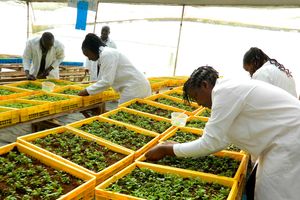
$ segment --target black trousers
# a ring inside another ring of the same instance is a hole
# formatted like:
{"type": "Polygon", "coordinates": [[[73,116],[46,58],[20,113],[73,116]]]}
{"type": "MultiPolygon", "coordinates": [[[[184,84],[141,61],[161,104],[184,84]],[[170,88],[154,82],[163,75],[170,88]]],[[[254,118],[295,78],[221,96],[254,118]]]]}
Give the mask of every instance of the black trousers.
{"type": "Polygon", "coordinates": [[[256,176],[257,166],[258,164],[256,163],[251,172],[250,173],[250,174],[246,183],[245,190],[247,198],[247,200],[254,200],[254,194],[255,186],[256,176]]]}

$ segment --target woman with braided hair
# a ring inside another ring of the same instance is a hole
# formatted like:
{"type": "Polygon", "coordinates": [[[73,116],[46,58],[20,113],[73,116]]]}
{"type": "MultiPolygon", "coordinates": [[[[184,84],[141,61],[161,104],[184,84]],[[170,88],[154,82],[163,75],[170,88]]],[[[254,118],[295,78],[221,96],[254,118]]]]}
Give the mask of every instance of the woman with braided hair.
{"type": "Polygon", "coordinates": [[[242,149],[259,158],[259,162],[256,176],[255,195],[255,200],[298,200],[300,195],[300,127],[300,101],[281,89],[265,82],[251,79],[242,81],[222,78],[218,79],[218,73],[214,68],[207,66],[202,66],[195,70],[184,85],[184,99],[189,102],[192,100],[205,107],[211,108],[211,115],[204,129],[203,136],[193,141],[180,144],[165,143],[157,145],[148,151],[145,156],[149,160],[159,160],[166,156],[189,157],[195,157],[205,156],[219,151],[232,144],[242,149]]]}
{"type": "Polygon", "coordinates": [[[250,76],[254,79],[264,81],[271,84],[281,88],[285,90],[297,98],[297,95],[295,81],[290,71],[281,64],[275,59],[270,58],[260,49],[256,47],[251,47],[245,54],[243,60],[243,66],[245,70],[249,72],[250,76]]]}
{"type": "Polygon", "coordinates": [[[86,36],[82,44],[82,51],[85,56],[90,60],[97,62],[98,63],[94,67],[98,68],[94,70],[96,74],[97,82],[83,90],[78,94],[81,96],[86,96],[99,93],[111,87],[115,90],[120,93],[120,97],[119,104],[120,104],[135,98],[143,98],[151,95],[151,87],[149,82],[145,76],[138,70],[134,67],[127,57],[117,50],[112,48],[107,47],[100,39],[97,35],[90,33],[86,35],[86,36]]]}

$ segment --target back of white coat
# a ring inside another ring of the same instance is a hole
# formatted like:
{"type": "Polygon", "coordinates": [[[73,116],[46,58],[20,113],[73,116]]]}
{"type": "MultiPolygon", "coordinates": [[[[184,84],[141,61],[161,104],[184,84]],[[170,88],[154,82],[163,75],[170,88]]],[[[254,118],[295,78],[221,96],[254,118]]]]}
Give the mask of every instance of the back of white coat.
{"type": "MultiPolygon", "coordinates": [[[[118,50],[107,47],[99,49],[101,50],[97,63],[99,66],[99,73],[97,76],[98,81],[94,84],[88,87],[87,90],[89,94],[94,94],[99,93],[111,87],[120,93],[121,99],[120,97],[119,104],[130,100],[134,98],[143,98],[151,95],[151,89],[150,84],[146,77],[137,69],[133,66],[131,62],[121,53],[118,50]]],[[[98,70],[93,70],[96,72],[98,70]]]]}

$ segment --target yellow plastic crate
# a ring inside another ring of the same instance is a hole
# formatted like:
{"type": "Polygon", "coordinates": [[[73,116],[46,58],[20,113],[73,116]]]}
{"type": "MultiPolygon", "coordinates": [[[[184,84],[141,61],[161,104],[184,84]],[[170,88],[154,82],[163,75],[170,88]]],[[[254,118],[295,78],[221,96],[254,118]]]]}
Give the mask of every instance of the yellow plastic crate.
{"type": "MultiPolygon", "coordinates": [[[[166,110],[174,112],[182,112],[182,109],[181,109],[174,107],[166,106],[168,105],[158,103],[150,100],[142,99],[134,99],[132,100],[131,100],[120,105],[117,107],[125,107],[129,109],[136,110],[134,109],[130,108],[127,107],[137,102],[143,104],[145,104],[166,110]]],[[[165,117],[163,118],[170,119],[171,117],[169,118],[165,117]]],[[[142,112],[143,111],[135,110],[140,112],[142,112]]],[[[148,113],[151,114],[153,113],[148,113]]],[[[159,116],[162,117],[164,116],[159,116]]],[[[157,114],[156,116],[158,116],[157,114]]]]}
{"type": "Polygon", "coordinates": [[[0,128],[3,127],[18,123],[20,121],[19,116],[19,111],[14,109],[4,108],[5,107],[0,107],[0,128]]]}
{"type": "Polygon", "coordinates": [[[202,109],[198,110],[198,112],[194,114],[196,115],[194,116],[204,117],[202,118],[207,118],[207,119],[210,117],[202,116],[202,115],[204,112],[209,111],[210,113],[210,109],[208,108],[203,107],[202,109]]]}
{"type": "Polygon", "coordinates": [[[0,155],[2,155],[9,152],[15,147],[17,147],[18,151],[27,155],[28,156],[38,160],[42,163],[52,168],[66,172],[80,179],[85,181],[85,183],[66,194],[61,196],[58,200],[78,200],[83,199],[90,200],[94,199],[94,194],[96,183],[95,177],[83,171],[77,169],[64,163],[50,157],[39,152],[29,148],[19,143],[13,143],[8,145],[0,147],[0,155]]]}
{"type": "Polygon", "coordinates": [[[28,90],[14,87],[4,85],[0,85],[0,89],[5,90],[7,90],[13,92],[13,94],[5,95],[0,95],[0,100],[4,100],[13,99],[24,96],[32,94],[32,92],[28,90]]]}
{"type": "Polygon", "coordinates": [[[211,182],[230,187],[231,189],[229,194],[227,200],[235,200],[238,192],[237,181],[231,179],[220,177],[216,177],[209,174],[201,174],[190,171],[156,165],[136,161],[132,164],[99,185],[95,188],[95,192],[96,200],[109,199],[140,200],[144,200],[144,199],[115,192],[104,190],[118,180],[130,173],[136,168],[145,168],[150,169],[159,173],[166,174],[173,174],[178,175],[182,177],[195,178],[199,178],[207,182],[211,182]]]}
{"type": "MultiPolygon", "coordinates": [[[[235,152],[223,150],[223,151],[218,152],[213,154],[214,156],[223,157],[227,157],[240,161],[240,164],[233,178],[229,177],[222,176],[208,173],[200,172],[187,169],[181,169],[182,170],[201,174],[209,174],[213,177],[220,177],[220,178],[236,180],[238,184],[239,187],[246,175],[248,162],[248,157],[244,154],[237,152],[235,152]]],[[[147,162],[144,153],[142,156],[136,159],[136,161],[145,162],[147,162]]],[[[163,166],[165,165],[155,164],[150,163],[148,164],[155,165],[163,166]]],[[[165,166],[169,168],[174,168],[179,169],[179,168],[169,166],[165,166]]]]}
{"type": "Polygon", "coordinates": [[[70,85],[74,85],[75,83],[70,81],[58,79],[38,79],[37,81],[41,82],[45,82],[45,81],[54,83],[56,86],[57,87],[61,87],[70,85]]]}
{"type": "MultiPolygon", "coordinates": [[[[163,98],[168,99],[177,103],[184,103],[184,101],[175,97],[169,96],[170,95],[161,94],[157,94],[146,98],[145,99],[149,100],[154,101],[159,98],[163,98]]],[[[197,104],[193,102],[190,105],[194,108],[193,111],[187,111],[186,110],[179,108],[177,108],[181,110],[181,112],[182,112],[186,111],[186,115],[187,114],[190,115],[190,116],[195,114],[195,113],[199,111],[199,108],[203,108],[197,104]]],[[[174,109],[174,106],[167,105],[157,102],[156,103],[164,105],[168,107],[173,107],[174,109]]]]}
{"type": "Polygon", "coordinates": [[[46,116],[53,114],[55,114],[55,110],[53,106],[50,104],[46,102],[36,101],[32,101],[24,99],[14,99],[12,100],[3,100],[0,102],[0,106],[2,107],[6,107],[4,105],[8,103],[26,103],[34,105],[30,107],[17,109],[18,108],[10,108],[14,110],[16,110],[19,114],[21,123],[22,122],[27,121],[38,118],[46,116]]]}
{"type": "Polygon", "coordinates": [[[102,100],[105,101],[118,100],[120,97],[119,93],[114,90],[115,89],[110,88],[98,94],[102,96],[102,100]]]}
{"type": "Polygon", "coordinates": [[[27,135],[16,138],[18,142],[41,153],[49,156],[55,159],[65,163],[78,169],[86,172],[96,177],[96,183],[98,184],[122,169],[126,166],[132,163],[134,158],[134,153],[124,148],[120,148],[115,145],[111,143],[108,143],[103,140],[89,135],[66,126],[62,126],[60,127],[27,135]],[[88,169],[73,162],[55,154],[51,152],[41,148],[29,142],[39,139],[37,138],[42,138],[50,134],[59,134],[64,132],[67,131],[79,136],[85,139],[96,142],[101,146],[107,147],[109,149],[115,152],[120,153],[127,156],[110,166],[99,172],[95,172],[88,169]]]}
{"type": "Polygon", "coordinates": [[[167,141],[167,140],[175,135],[177,131],[182,131],[197,135],[200,137],[202,136],[203,132],[203,130],[201,129],[192,129],[188,127],[177,127],[171,130],[166,134],[164,135],[166,136],[160,137],[162,138],[158,141],[161,143],[167,141]]]}
{"type": "Polygon", "coordinates": [[[153,133],[152,131],[144,130],[141,129],[133,126],[128,125],[124,125],[123,123],[99,116],[95,116],[87,119],[82,120],[66,125],[68,127],[74,128],[76,131],[84,133],[90,136],[90,137],[94,137],[99,140],[103,140],[104,141],[127,151],[130,152],[134,153],[134,157],[136,158],[140,156],[151,148],[158,143],[159,138],[159,134],[157,133],[153,133]],[[97,121],[116,125],[122,127],[126,127],[126,129],[130,130],[138,134],[149,136],[154,138],[141,148],[135,151],[120,145],[112,142],[108,140],[81,130],[79,128],[85,124],[89,124],[93,122],[93,121],[97,121]]]}
{"type": "Polygon", "coordinates": [[[7,86],[9,86],[25,90],[33,92],[34,94],[37,93],[38,93],[42,91],[42,83],[38,81],[18,81],[20,82],[10,83],[12,84],[7,84],[7,86]],[[40,87],[40,89],[33,90],[29,89],[25,89],[21,87],[26,85],[28,84],[32,84],[38,87],[40,87]]]}
{"type": "Polygon", "coordinates": [[[167,86],[168,80],[154,77],[149,78],[147,79],[149,80],[152,91],[153,92],[157,92],[161,89],[167,86]]]}
{"type": "Polygon", "coordinates": [[[187,119],[186,126],[188,128],[197,130],[201,129],[202,130],[201,128],[192,127],[188,127],[189,122],[193,120],[197,120],[205,122],[207,122],[209,118],[196,116],[191,116],[187,119]]]}
{"type": "MultiPolygon", "coordinates": [[[[142,116],[145,117],[150,118],[156,121],[163,121],[171,123],[171,120],[163,117],[161,117],[154,115],[142,112],[137,111],[135,110],[129,109],[125,107],[121,107],[119,108],[118,108],[100,115],[101,116],[107,118],[109,118],[109,116],[117,113],[121,111],[136,115],[142,116]]],[[[161,133],[159,133],[142,128],[135,125],[133,125],[123,122],[119,121],[119,123],[124,125],[136,127],[134,128],[139,129],[143,131],[147,131],[151,132],[155,134],[160,134],[159,137],[161,137],[163,136],[172,129],[174,128],[174,127],[170,125],[170,127],[168,129],[161,133]]],[[[118,120],[115,120],[111,119],[111,120],[116,121],[118,120]]]]}
{"type": "Polygon", "coordinates": [[[53,93],[40,92],[39,94],[32,95],[32,96],[20,98],[22,99],[26,99],[32,101],[34,100],[30,100],[29,98],[34,97],[45,95],[57,97],[62,97],[67,98],[66,100],[62,100],[53,102],[49,101],[35,100],[34,101],[43,102],[47,102],[54,106],[55,108],[55,113],[60,113],[66,111],[73,110],[82,107],[82,99],[79,95],[78,97],[74,96],[61,94],[53,93]]]}

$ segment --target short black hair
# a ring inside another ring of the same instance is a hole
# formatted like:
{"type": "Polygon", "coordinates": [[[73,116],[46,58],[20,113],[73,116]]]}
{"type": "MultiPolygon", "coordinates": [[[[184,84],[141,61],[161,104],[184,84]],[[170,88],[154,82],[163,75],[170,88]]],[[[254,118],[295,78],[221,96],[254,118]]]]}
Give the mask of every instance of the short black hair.
{"type": "Polygon", "coordinates": [[[91,51],[96,54],[99,54],[100,50],[98,49],[102,46],[106,46],[100,39],[97,35],[92,33],[88,33],[85,38],[82,44],[82,49],[87,49],[91,51]]]}
{"type": "Polygon", "coordinates": [[[192,101],[189,94],[191,90],[191,89],[195,89],[201,87],[202,82],[205,81],[209,82],[212,86],[214,86],[216,82],[216,81],[219,77],[219,74],[213,67],[209,66],[202,66],[194,70],[194,71],[189,78],[185,83],[183,89],[183,99],[189,103],[192,101]]]}

